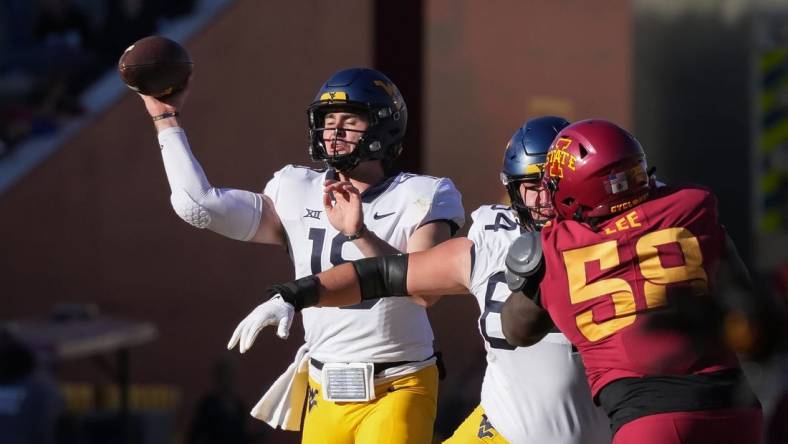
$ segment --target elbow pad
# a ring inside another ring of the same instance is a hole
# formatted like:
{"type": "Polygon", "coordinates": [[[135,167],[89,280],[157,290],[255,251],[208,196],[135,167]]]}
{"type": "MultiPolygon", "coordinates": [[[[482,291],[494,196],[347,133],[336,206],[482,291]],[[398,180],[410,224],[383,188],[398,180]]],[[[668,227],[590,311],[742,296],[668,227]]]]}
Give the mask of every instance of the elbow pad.
{"type": "Polygon", "coordinates": [[[539,232],[525,232],[513,242],[509,249],[505,260],[506,270],[505,275],[508,287],[512,292],[522,292],[528,297],[533,299],[538,297],[539,285],[544,274],[545,267],[542,250],[541,239],[539,232]]]}
{"type": "Polygon", "coordinates": [[[180,218],[196,228],[207,229],[236,240],[246,241],[252,238],[257,231],[261,218],[263,201],[262,197],[258,194],[243,190],[210,188],[206,194],[197,201],[185,190],[174,190],[170,199],[173,208],[180,218]]]}
{"type": "Polygon", "coordinates": [[[164,167],[171,190],[171,204],[178,216],[191,225],[203,229],[207,229],[233,239],[246,241],[252,238],[257,231],[262,213],[263,198],[260,194],[234,189],[222,189],[211,186],[201,166],[192,153],[184,132],[181,128],[175,127],[162,130],[158,136],[164,167]]]}
{"type": "Polygon", "coordinates": [[[406,284],[407,280],[408,254],[401,254],[397,255],[366,258],[352,262],[358,278],[361,291],[361,299],[364,300],[396,296],[407,296],[406,284]]]}

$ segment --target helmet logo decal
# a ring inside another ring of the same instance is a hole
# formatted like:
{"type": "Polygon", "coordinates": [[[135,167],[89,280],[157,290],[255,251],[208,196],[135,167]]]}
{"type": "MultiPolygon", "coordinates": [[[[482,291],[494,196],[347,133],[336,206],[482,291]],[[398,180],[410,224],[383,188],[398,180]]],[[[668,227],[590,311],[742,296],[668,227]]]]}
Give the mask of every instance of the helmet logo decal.
{"type": "Polygon", "coordinates": [[[383,89],[392,99],[395,108],[399,111],[402,107],[402,102],[401,97],[396,87],[393,83],[386,82],[381,80],[374,80],[374,84],[379,87],[383,89]]]}
{"type": "Polygon", "coordinates": [[[541,175],[544,169],[545,164],[543,163],[533,163],[535,164],[530,164],[526,165],[524,173],[526,175],[538,174],[541,175]]]}
{"type": "Polygon", "coordinates": [[[320,97],[319,101],[347,101],[347,96],[346,92],[340,91],[330,91],[323,93],[320,97]]]}
{"type": "Polygon", "coordinates": [[[575,170],[575,158],[567,150],[573,141],[565,137],[561,137],[556,141],[547,154],[546,163],[547,176],[550,177],[564,178],[564,171],[563,167],[566,167],[573,171],[575,170]]]}
{"type": "Polygon", "coordinates": [[[604,184],[608,194],[615,194],[623,192],[629,190],[628,176],[626,172],[620,172],[618,173],[610,174],[604,184]]]}
{"type": "Polygon", "coordinates": [[[648,177],[644,167],[641,162],[628,170],[615,173],[611,172],[603,183],[607,194],[616,194],[628,191],[632,187],[636,188],[648,182],[648,177]]]}
{"type": "Polygon", "coordinates": [[[375,80],[373,83],[377,86],[378,86],[385,90],[386,92],[390,97],[394,97],[396,90],[395,86],[391,83],[388,83],[381,80],[375,80]]]}

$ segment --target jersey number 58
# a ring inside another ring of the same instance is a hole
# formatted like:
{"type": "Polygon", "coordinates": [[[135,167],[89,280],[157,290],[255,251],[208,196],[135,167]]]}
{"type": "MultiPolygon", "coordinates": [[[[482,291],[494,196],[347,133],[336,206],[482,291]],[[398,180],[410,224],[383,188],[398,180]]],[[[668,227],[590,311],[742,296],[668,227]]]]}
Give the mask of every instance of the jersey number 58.
{"type": "Polygon", "coordinates": [[[636,243],[635,248],[639,271],[644,279],[643,291],[635,288],[625,279],[614,277],[588,282],[586,271],[586,264],[598,261],[600,271],[620,265],[619,246],[617,239],[563,252],[563,257],[569,279],[569,294],[572,305],[604,297],[611,297],[615,314],[610,319],[600,322],[595,322],[591,308],[576,315],[576,324],[580,332],[590,341],[598,341],[635,322],[637,315],[636,295],[646,300],[640,307],[655,308],[665,304],[666,294],[666,286],[673,283],[688,282],[699,292],[705,292],[707,288],[707,275],[702,265],[703,259],[698,240],[690,231],[682,227],[664,229],[649,233],[639,238],[636,243]],[[658,247],[676,243],[680,247],[684,260],[682,265],[666,267],[661,262],[658,247]]]}

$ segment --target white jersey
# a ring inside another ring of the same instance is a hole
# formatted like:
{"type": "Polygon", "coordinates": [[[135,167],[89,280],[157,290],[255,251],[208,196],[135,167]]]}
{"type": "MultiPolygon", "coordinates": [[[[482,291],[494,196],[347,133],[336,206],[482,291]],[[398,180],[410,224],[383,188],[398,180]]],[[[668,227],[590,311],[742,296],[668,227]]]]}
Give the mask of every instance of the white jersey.
{"type": "Polygon", "coordinates": [[[580,358],[562,333],[550,333],[538,343],[529,347],[516,348],[507,343],[502,333],[500,313],[505,301],[511,294],[505,282],[505,259],[509,246],[521,233],[514,213],[509,207],[493,205],[480,207],[472,215],[473,223],[467,236],[474,244],[470,289],[477,299],[480,308],[479,329],[484,339],[487,352],[487,366],[482,386],[481,404],[492,425],[511,443],[527,442],[559,444],[601,443],[610,442],[611,438],[608,417],[593,404],[580,358]]]}
{"type": "MultiPolygon", "coordinates": [[[[424,308],[416,304],[409,298],[383,298],[363,302],[355,306],[339,308],[307,308],[302,311],[306,340],[312,357],[324,362],[368,362],[425,361],[433,355],[433,334],[424,308]]],[[[323,183],[331,172],[293,165],[289,165],[275,173],[263,192],[272,200],[287,235],[289,251],[295,266],[296,278],[318,273],[345,262],[363,258],[363,254],[329,223],[323,207],[323,183]]],[[[447,220],[460,226],[464,223],[464,212],[460,194],[450,179],[401,173],[372,186],[362,194],[362,210],[367,228],[381,239],[400,251],[406,251],[409,238],[421,225],[436,220],[447,220]]],[[[379,376],[383,377],[401,374],[403,368],[388,369],[379,376]]],[[[428,361],[423,364],[406,370],[412,371],[432,362],[428,361]]]]}

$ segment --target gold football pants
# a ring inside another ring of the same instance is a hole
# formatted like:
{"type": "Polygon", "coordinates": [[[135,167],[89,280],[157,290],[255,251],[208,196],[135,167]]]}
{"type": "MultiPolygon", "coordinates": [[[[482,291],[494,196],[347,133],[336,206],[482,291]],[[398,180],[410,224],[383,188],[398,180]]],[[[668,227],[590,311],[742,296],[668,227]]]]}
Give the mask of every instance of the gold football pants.
{"type": "Polygon", "coordinates": [[[473,411],[449,438],[442,443],[445,444],[509,444],[507,440],[494,428],[487,418],[480,404],[473,411]]]}
{"type": "Polygon", "coordinates": [[[366,402],[332,402],[323,400],[320,385],[310,378],[308,392],[302,438],[302,444],[429,444],[432,438],[436,409],[438,382],[438,374],[436,365],[431,365],[414,373],[404,376],[393,381],[375,386],[376,399],[366,402]]]}

